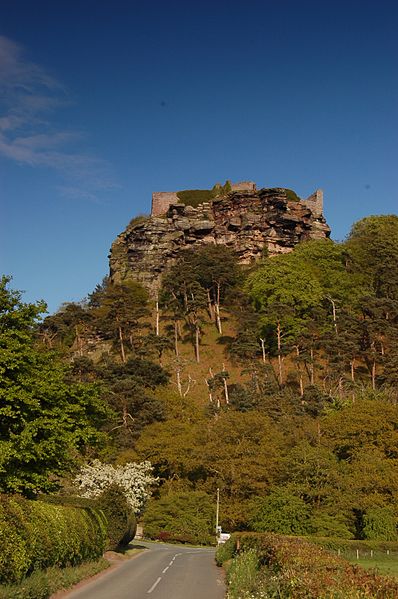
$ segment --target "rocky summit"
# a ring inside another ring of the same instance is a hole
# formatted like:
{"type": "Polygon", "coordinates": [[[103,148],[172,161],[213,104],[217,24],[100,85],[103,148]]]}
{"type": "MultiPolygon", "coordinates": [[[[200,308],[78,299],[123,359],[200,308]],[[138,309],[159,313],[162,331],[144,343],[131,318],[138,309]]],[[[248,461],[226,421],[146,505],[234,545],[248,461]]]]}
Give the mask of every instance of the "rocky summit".
{"type": "Polygon", "coordinates": [[[282,188],[263,189],[233,190],[228,194],[194,206],[179,201],[177,195],[173,195],[175,203],[167,202],[163,213],[149,216],[135,218],[112,244],[110,255],[110,275],[113,282],[120,283],[130,280],[138,281],[148,290],[151,296],[155,297],[160,285],[162,275],[185,249],[210,244],[224,244],[236,252],[241,264],[250,264],[265,255],[274,255],[292,251],[296,244],[304,240],[326,238],[331,233],[323,215],[323,195],[320,189],[306,199],[301,199],[293,191],[282,188]]]}

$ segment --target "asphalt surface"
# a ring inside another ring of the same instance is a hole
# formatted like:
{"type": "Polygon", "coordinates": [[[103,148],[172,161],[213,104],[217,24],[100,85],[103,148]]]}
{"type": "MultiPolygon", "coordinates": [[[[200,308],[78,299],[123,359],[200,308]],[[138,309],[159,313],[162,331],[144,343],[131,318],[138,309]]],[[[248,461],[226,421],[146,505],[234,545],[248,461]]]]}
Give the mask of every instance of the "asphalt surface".
{"type": "Polygon", "coordinates": [[[215,565],[214,556],[214,549],[202,548],[193,548],[170,544],[140,542],[136,543],[147,548],[143,553],[132,559],[128,560],[114,570],[89,583],[83,587],[67,594],[67,599],[223,599],[225,595],[225,589],[223,581],[222,570],[215,565]]]}

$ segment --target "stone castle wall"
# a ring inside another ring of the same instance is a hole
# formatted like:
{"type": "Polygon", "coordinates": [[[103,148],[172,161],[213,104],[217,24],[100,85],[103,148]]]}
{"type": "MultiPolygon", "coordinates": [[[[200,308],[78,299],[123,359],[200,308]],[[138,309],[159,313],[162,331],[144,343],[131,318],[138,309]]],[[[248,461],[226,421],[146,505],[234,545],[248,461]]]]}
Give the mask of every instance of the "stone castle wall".
{"type": "MultiPolygon", "coordinates": [[[[173,204],[181,203],[179,199],[176,192],[154,192],[152,195],[152,201],[151,216],[157,216],[166,214],[169,208],[173,204]]],[[[243,182],[231,183],[231,191],[256,191],[256,184],[251,181],[241,181],[243,182]]]]}
{"type": "Polygon", "coordinates": [[[317,189],[314,193],[304,200],[302,200],[311,210],[314,216],[318,217],[323,215],[323,190],[317,189]]]}
{"type": "Polygon", "coordinates": [[[169,209],[170,205],[179,203],[179,199],[176,192],[154,192],[152,195],[152,199],[151,216],[158,216],[166,213],[169,209]]]}
{"type": "Polygon", "coordinates": [[[231,191],[255,191],[256,189],[256,185],[257,184],[252,181],[241,181],[243,182],[231,183],[231,191]]]}

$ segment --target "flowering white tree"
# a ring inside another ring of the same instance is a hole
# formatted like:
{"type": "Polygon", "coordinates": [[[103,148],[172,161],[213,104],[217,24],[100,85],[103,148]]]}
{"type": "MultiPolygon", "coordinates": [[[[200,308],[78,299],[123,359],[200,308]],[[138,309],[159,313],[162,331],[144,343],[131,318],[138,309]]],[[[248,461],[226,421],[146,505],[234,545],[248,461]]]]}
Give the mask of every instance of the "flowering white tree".
{"type": "Polygon", "coordinates": [[[88,464],[82,467],[74,482],[79,488],[80,496],[87,498],[93,498],[97,497],[112,484],[117,484],[123,489],[127,500],[134,512],[138,515],[142,512],[146,501],[150,494],[150,486],[154,484],[158,479],[153,476],[153,468],[150,462],[146,461],[139,463],[129,463],[115,467],[109,464],[104,464],[95,459],[91,465],[88,464]]]}

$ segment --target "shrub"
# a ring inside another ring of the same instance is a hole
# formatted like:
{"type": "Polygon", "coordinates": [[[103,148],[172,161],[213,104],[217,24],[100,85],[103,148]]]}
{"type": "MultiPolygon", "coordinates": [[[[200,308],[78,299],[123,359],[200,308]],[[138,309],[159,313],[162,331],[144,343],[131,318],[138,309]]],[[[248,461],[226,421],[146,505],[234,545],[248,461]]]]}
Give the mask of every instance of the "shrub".
{"type": "Polygon", "coordinates": [[[299,202],[300,200],[300,199],[297,194],[293,190],[286,188],[284,188],[284,190],[288,200],[290,201],[294,201],[299,202]]]}
{"type": "Polygon", "coordinates": [[[257,553],[253,548],[238,555],[233,561],[228,569],[227,575],[228,591],[228,599],[240,599],[245,594],[252,593],[257,588],[257,578],[259,566],[259,559],[257,553]]]}
{"type": "Polygon", "coordinates": [[[150,538],[199,544],[211,544],[215,540],[214,506],[212,500],[206,493],[198,491],[190,492],[171,492],[157,500],[153,500],[149,503],[144,518],[144,534],[150,538]]]}
{"type": "Polygon", "coordinates": [[[311,532],[310,509],[302,499],[282,489],[275,489],[266,497],[258,500],[252,517],[249,522],[250,529],[263,532],[268,531],[286,534],[306,534],[311,532]]]}
{"type": "Polygon", "coordinates": [[[76,477],[75,482],[79,489],[79,494],[85,498],[95,498],[100,496],[110,485],[115,484],[122,488],[126,498],[135,514],[140,514],[143,510],[145,503],[149,496],[149,488],[158,480],[152,475],[153,469],[149,461],[138,463],[131,462],[121,465],[115,467],[110,464],[103,464],[98,460],[94,460],[91,464],[87,464],[81,468],[80,474],[76,477]]]}
{"type": "MultiPolygon", "coordinates": [[[[254,550],[258,557],[257,565],[261,576],[268,578],[272,592],[272,596],[296,599],[344,599],[353,598],[392,599],[398,597],[398,581],[394,579],[377,575],[350,564],[345,560],[330,553],[323,548],[298,537],[289,537],[268,533],[235,533],[230,540],[234,548],[234,562],[238,555],[254,550]]],[[[246,590],[242,589],[242,598],[246,590]]]]}
{"type": "Polygon", "coordinates": [[[41,501],[31,501],[18,496],[11,496],[0,495],[0,583],[15,583],[33,571],[55,565],[61,566],[72,565],[98,558],[104,552],[106,537],[106,520],[101,512],[92,508],[79,508],[48,504],[41,501]]]}
{"type": "Polygon", "coordinates": [[[197,189],[195,190],[185,190],[177,192],[177,195],[181,203],[194,207],[196,207],[205,202],[210,202],[215,196],[214,190],[201,190],[197,189]]]}
{"type": "Polygon", "coordinates": [[[96,504],[103,512],[107,520],[108,549],[115,549],[120,546],[125,546],[134,538],[136,531],[136,518],[125,496],[122,488],[116,484],[112,484],[96,499],[96,504]]]}
{"type": "Polygon", "coordinates": [[[362,532],[364,539],[374,540],[393,541],[398,540],[397,529],[397,519],[391,509],[387,507],[375,507],[367,510],[363,520],[364,524],[362,532]]]}

